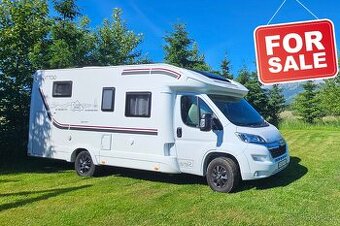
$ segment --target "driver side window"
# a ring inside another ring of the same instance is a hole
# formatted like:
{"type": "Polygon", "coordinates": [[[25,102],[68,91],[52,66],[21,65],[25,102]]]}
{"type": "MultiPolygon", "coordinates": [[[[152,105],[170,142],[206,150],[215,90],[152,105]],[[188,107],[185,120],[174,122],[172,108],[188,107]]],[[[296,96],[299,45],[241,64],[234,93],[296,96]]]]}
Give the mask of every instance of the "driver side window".
{"type": "Polygon", "coordinates": [[[182,96],[181,99],[181,114],[183,122],[187,125],[191,127],[198,127],[199,117],[198,112],[199,114],[197,103],[197,97],[195,96],[182,96]]]}
{"type": "Polygon", "coordinates": [[[199,122],[200,118],[202,118],[203,114],[210,113],[213,117],[213,128],[214,130],[218,130],[222,129],[222,126],[220,122],[209,106],[200,98],[196,96],[190,95],[186,95],[181,97],[181,116],[184,123],[185,124],[191,127],[195,127],[198,128],[199,126],[199,122]]]}

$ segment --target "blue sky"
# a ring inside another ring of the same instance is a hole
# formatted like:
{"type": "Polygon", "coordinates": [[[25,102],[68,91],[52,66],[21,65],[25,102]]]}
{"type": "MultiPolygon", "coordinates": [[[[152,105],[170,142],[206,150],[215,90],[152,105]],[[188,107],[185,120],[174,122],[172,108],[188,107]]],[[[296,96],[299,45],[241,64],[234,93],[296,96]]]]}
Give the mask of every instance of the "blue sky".
{"type": "MultiPolygon", "coordinates": [[[[167,31],[171,31],[172,24],[179,22],[185,23],[191,38],[192,38],[198,43],[200,51],[205,55],[207,61],[214,69],[218,69],[221,61],[226,52],[231,61],[233,74],[237,72],[244,65],[255,71],[255,56],[253,40],[253,31],[257,26],[266,24],[272,16],[283,0],[251,0],[247,1],[227,0],[217,0],[213,1],[203,0],[162,0],[77,0],[83,15],[87,15],[91,20],[91,25],[94,29],[100,25],[103,19],[111,17],[113,8],[117,7],[123,9],[123,18],[127,23],[129,28],[137,33],[144,33],[144,40],[140,48],[145,53],[155,62],[162,62],[164,55],[163,48],[164,42],[163,38],[167,31]]],[[[299,0],[306,6],[319,18],[327,18],[332,20],[335,26],[336,36],[340,38],[340,1],[336,0],[299,0]]],[[[315,19],[294,0],[287,0],[281,10],[270,24],[307,20],[311,20],[315,19]]],[[[340,46],[339,40],[336,46],[340,46]]]]}

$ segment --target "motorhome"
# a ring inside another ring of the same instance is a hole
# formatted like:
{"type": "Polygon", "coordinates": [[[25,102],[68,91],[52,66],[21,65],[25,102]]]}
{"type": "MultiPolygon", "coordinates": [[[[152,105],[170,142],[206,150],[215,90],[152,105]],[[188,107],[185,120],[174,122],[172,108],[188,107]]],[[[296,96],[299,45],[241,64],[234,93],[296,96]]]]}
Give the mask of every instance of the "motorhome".
{"type": "Polygon", "coordinates": [[[47,70],[36,71],[34,77],[31,100],[28,152],[29,156],[43,157],[64,160],[75,163],[75,170],[79,176],[92,176],[100,165],[121,167],[175,174],[182,173],[205,176],[210,187],[215,191],[228,192],[235,190],[240,180],[251,180],[269,177],[286,168],[290,160],[287,144],[276,128],[264,120],[261,116],[244,98],[248,91],[244,86],[232,80],[210,73],[185,69],[166,64],[149,64],[147,65],[136,65],[47,70]]]}

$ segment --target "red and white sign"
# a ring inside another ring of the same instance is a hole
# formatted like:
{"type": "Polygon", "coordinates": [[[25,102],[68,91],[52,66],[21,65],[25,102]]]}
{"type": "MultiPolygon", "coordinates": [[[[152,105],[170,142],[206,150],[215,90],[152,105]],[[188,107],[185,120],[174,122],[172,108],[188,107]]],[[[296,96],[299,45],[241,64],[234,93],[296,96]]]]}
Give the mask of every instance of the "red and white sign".
{"type": "Polygon", "coordinates": [[[263,84],[269,84],[289,82],[306,80],[332,78],[336,76],[338,72],[337,52],[334,31],[334,24],[329,20],[323,19],[321,20],[300,22],[294,23],[280,24],[264,26],[260,26],[255,29],[254,34],[257,67],[259,79],[263,84]]]}

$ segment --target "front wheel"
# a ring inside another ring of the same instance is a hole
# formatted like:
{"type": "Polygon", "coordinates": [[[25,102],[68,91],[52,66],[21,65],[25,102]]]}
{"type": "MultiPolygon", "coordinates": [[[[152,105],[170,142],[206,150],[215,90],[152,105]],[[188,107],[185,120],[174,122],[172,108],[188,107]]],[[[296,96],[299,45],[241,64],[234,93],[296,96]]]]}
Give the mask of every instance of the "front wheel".
{"type": "Polygon", "coordinates": [[[232,159],[223,157],[219,157],[212,160],[208,166],[206,175],[207,181],[212,190],[220,192],[231,192],[235,190],[238,185],[240,177],[240,173],[237,165],[232,159]]]}
{"type": "Polygon", "coordinates": [[[90,155],[87,151],[81,151],[77,156],[75,162],[75,169],[78,175],[80,176],[89,177],[94,175],[96,166],[94,164],[90,155]]]}

